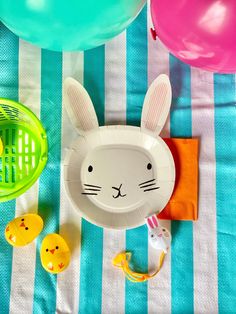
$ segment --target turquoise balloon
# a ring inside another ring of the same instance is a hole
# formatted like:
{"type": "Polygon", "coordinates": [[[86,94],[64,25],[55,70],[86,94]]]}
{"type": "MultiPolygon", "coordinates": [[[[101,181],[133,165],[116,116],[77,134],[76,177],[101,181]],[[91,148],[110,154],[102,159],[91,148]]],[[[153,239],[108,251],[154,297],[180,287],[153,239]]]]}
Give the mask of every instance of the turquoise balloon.
{"type": "Polygon", "coordinates": [[[28,41],[43,48],[60,51],[86,50],[101,45],[121,32],[130,24],[145,4],[146,0],[0,0],[0,19],[9,29],[23,39],[28,41]]]}

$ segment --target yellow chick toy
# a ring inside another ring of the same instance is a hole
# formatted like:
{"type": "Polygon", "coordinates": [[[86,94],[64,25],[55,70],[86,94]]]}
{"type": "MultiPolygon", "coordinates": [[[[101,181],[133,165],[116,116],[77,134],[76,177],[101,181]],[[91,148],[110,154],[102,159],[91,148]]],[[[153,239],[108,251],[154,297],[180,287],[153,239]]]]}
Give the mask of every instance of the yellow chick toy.
{"type": "Polygon", "coordinates": [[[5,230],[5,237],[8,243],[13,246],[18,247],[24,246],[30,243],[31,242],[39,235],[43,228],[43,221],[41,217],[39,215],[35,214],[26,214],[18,217],[9,222],[5,230]]]}
{"type": "Polygon", "coordinates": [[[68,246],[64,239],[59,235],[54,233],[53,234],[49,234],[43,239],[40,252],[41,262],[45,270],[51,273],[56,274],[61,272],[64,271],[69,264],[70,260],[70,251],[68,246]]]}

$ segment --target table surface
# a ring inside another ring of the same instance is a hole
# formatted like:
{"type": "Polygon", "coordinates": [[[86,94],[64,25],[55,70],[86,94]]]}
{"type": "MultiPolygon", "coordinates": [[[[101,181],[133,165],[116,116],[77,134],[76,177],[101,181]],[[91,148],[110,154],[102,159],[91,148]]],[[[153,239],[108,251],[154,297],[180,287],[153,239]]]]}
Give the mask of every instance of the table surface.
{"type": "Polygon", "coordinates": [[[235,313],[236,295],[236,202],[235,194],[236,178],[236,146],[235,75],[219,75],[189,67],[170,55],[159,41],[153,41],[148,31],[151,25],[147,7],[142,12],[128,30],[102,47],[82,53],[61,53],[42,50],[20,40],[0,23],[0,96],[18,100],[32,109],[41,120],[48,134],[49,146],[49,157],[47,166],[37,183],[26,193],[16,200],[0,204],[0,269],[1,313],[87,313],[193,313],[235,313]],[[149,282],[136,284],[126,281],[120,271],[112,267],[111,258],[122,250],[132,251],[135,268],[143,271],[157,267],[157,253],[148,246],[146,226],[127,231],[115,231],[102,229],[82,220],[69,202],[63,184],[63,162],[66,150],[77,135],[70,123],[62,103],[62,82],[66,77],[71,76],[82,82],[90,94],[95,106],[100,125],[117,123],[139,125],[143,100],[148,86],[159,73],[165,73],[170,76],[173,92],[171,113],[162,135],[176,137],[200,137],[199,169],[200,173],[199,192],[199,220],[195,222],[164,222],[172,231],[173,240],[171,250],[159,275],[149,282]],[[23,248],[12,249],[4,240],[4,229],[7,223],[16,216],[28,212],[38,212],[44,219],[46,227],[35,242],[23,248]],[[72,250],[72,260],[68,270],[56,276],[45,272],[41,265],[39,255],[40,245],[45,234],[59,232],[64,236],[72,250]]]}

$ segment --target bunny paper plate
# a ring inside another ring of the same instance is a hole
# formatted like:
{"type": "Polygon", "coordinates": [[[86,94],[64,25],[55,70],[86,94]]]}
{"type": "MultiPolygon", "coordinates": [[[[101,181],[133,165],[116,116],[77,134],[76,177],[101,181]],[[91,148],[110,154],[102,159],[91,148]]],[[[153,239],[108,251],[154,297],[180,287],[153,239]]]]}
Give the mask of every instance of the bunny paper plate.
{"type": "MultiPolygon", "coordinates": [[[[64,86],[64,101],[71,120],[81,136],[74,142],[65,159],[64,175],[66,190],[74,206],[85,219],[97,225],[109,228],[120,229],[132,228],[144,224],[145,218],[155,213],[159,213],[167,204],[172,194],[175,182],[175,167],[172,155],[168,147],[159,135],[165,123],[170,109],[171,99],[171,89],[169,78],[165,75],[160,75],[151,85],[145,97],[141,121],[141,127],[123,126],[111,126],[99,127],[95,111],[91,100],[84,87],[72,78],[66,79],[64,86]]],[[[154,222],[149,220],[148,226],[151,228],[154,222]]]]}

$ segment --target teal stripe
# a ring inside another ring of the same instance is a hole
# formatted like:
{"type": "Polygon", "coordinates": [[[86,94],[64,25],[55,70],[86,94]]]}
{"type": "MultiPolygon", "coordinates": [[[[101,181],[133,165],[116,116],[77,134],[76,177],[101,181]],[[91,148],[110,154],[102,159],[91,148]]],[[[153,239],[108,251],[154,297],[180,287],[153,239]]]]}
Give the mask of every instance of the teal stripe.
{"type": "MultiPolygon", "coordinates": [[[[171,249],[171,286],[172,308],[172,313],[182,314],[187,313],[189,314],[194,312],[193,269],[193,227],[192,222],[180,221],[173,221],[171,225],[172,236],[173,238],[171,249]]],[[[190,67],[172,56],[170,56],[170,76],[172,87],[173,96],[172,103],[172,108],[170,116],[170,132],[172,137],[192,137],[192,123],[191,100],[191,76],[190,67]]]]}
{"type": "MultiPolygon", "coordinates": [[[[18,100],[18,62],[19,40],[17,36],[12,33],[0,22],[0,97],[11,98],[9,99],[18,100]]],[[[1,266],[0,271],[0,284],[1,298],[0,309],[1,313],[9,313],[10,297],[11,282],[12,262],[12,248],[5,240],[4,235],[4,231],[7,223],[13,219],[15,215],[15,200],[0,204],[0,262],[1,266]]]]}
{"type": "Polygon", "coordinates": [[[56,288],[57,276],[47,272],[42,268],[39,253],[43,238],[49,233],[58,232],[59,228],[60,194],[60,172],[61,150],[61,127],[62,95],[62,54],[45,50],[42,50],[41,77],[41,107],[40,118],[46,130],[48,138],[49,150],[48,162],[46,167],[41,175],[39,183],[39,207],[38,211],[44,221],[45,226],[37,241],[37,253],[36,260],[35,281],[34,300],[33,311],[35,314],[42,313],[54,313],[56,309],[56,288]]]}
{"type": "MultiPolygon", "coordinates": [[[[147,9],[146,5],[138,17],[127,30],[127,92],[127,124],[132,125],[140,126],[141,113],[144,99],[148,86],[147,71],[147,17],[147,9]]],[[[126,251],[133,252],[134,269],[138,271],[147,272],[148,266],[148,247],[147,230],[146,225],[138,228],[126,231],[126,251]]],[[[147,282],[137,284],[126,280],[125,289],[125,309],[126,313],[140,313],[144,314],[147,313],[148,305],[147,282]]]]}
{"type": "Polygon", "coordinates": [[[235,75],[222,75],[216,74],[214,78],[215,121],[215,139],[216,161],[216,198],[217,220],[217,237],[218,259],[218,291],[219,313],[236,313],[236,108],[235,75]]]}
{"type": "Polygon", "coordinates": [[[104,110],[105,102],[105,46],[101,46],[91,50],[86,51],[84,54],[84,85],[90,96],[94,105],[99,123],[100,126],[104,125],[105,121],[105,108],[104,110]]]}
{"type": "MultiPolygon", "coordinates": [[[[80,277],[80,287],[79,310],[79,314],[101,313],[102,305],[102,273],[103,251],[103,229],[92,224],[82,219],[82,239],[81,254],[80,277]]],[[[104,114],[105,92],[104,60],[105,56],[105,52],[104,45],[95,49],[84,52],[84,85],[88,92],[93,102],[100,125],[104,125],[104,114]]]]}

